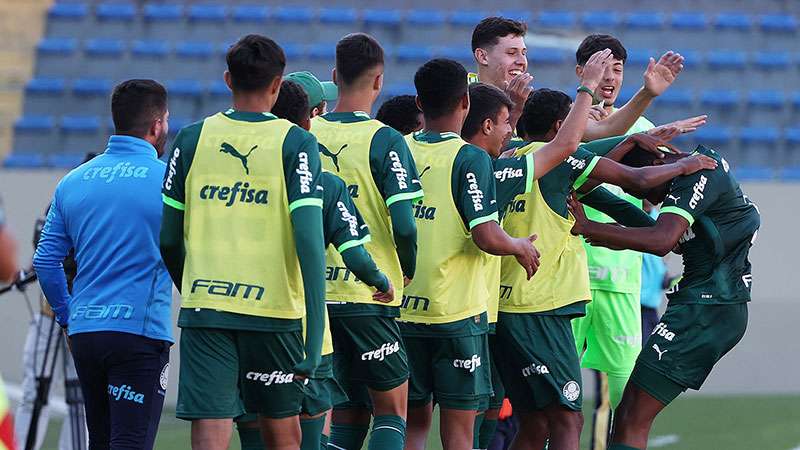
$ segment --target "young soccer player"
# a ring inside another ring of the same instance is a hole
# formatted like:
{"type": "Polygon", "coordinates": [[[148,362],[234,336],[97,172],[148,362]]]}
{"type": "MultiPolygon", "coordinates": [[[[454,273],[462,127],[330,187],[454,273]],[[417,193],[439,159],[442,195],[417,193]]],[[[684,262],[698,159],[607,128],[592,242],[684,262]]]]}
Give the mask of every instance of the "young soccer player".
{"type": "Polygon", "coordinates": [[[404,444],[408,385],[408,364],[404,347],[395,318],[399,316],[404,281],[414,278],[416,266],[416,228],[411,202],[423,195],[415,164],[402,135],[368,115],[382,88],[384,64],[383,49],[375,39],[363,32],[344,36],[337,44],[333,79],[340,90],[335,110],[312,120],[311,131],[318,137],[324,168],[342,178],[371,232],[372,241],[364,245],[395,288],[395,297],[388,303],[377,302],[372,298],[373,291],[349,274],[337,253],[328,251],[327,297],[334,345],[334,372],[351,401],[334,407],[330,446],[347,449],[360,448],[369,428],[370,408],[374,418],[369,445],[371,449],[402,449],[404,444]]]}
{"type": "MultiPolygon", "coordinates": [[[[499,369],[508,395],[521,422],[520,431],[513,444],[512,449],[542,448],[549,435],[550,445],[560,449],[577,449],[582,422],[580,369],[570,321],[585,314],[585,304],[590,298],[585,252],[580,240],[569,235],[572,219],[567,212],[566,198],[573,186],[578,188],[591,176],[601,180],[634,186],[654,186],[674,176],[715,165],[709,158],[699,157],[685,166],[662,166],[660,172],[631,169],[591,152],[588,148],[612,158],[620,158],[636,145],[647,146],[655,153],[661,141],[645,135],[634,135],[617,145],[623,138],[606,139],[580,147],[559,166],[535,182],[532,191],[516,199],[508,209],[503,225],[509,234],[523,234],[535,230],[542,234],[543,263],[532,284],[525,282],[525,273],[519,270],[511,258],[502,258],[500,304],[497,331],[499,369]]],[[[571,99],[565,93],[544,89],[535,91],[526,103],[519,124],[525,140],[534,142],[516,150],[518,155],[534,151],[554,138],[570,110],[571,99]]],[[[631,206],[627,212],[631,219],[618,216],[619,221],[639,226],[651,223],[650,217],[631,206]]],[[[586,198],[600,194],[593,191],[586,198]]]]}
{"type": "Polygon", "coordinates": [[[401,95],[393,97],[383,103],[377,112],[376,119],[381,122],[390,126],[402,134],[406,135],[423,129],[423,116],[416,104],[415,96],[411,95],[401,95]]]}
{"type": "MultiPolygon", "coordinates": [[[[668,294],[669,306],[651,335],[637,361],[615,416],[611,450],[645,449],[652,422],[660,411],[686,389],[699,389],[718,360],[735,346],[743,336],[747,325],[747,304],[750,300],[752,277],[748,254],[760,225],[760,217],[756,206],[749,200],[733,177],[724,158],[713,150],[700,145],[695,152],[712,158],[720,163],[716,168],[673,178],[651,189],[627,191],[654,204],[664,203],[661,212],[654,226],[641,228],[627,228],[587,220],[579,203],[573,202],[570,207],[577,220],[571,232],[582,235],[591,243],[617,249],[631,249],[663,256],[679,246],[684,260],[684,276],[673,292],[668,294]]],[[[648,167],[685,159],[685,154],[667,154],[663,160],[633,151],[622,161],[635,167],[648,167]]]]}
{"type": "Polygon", "coordinates": [[[489,155],[483,150],[465,142],[459,135],[470,106],[465,69],[457,62],[445,59],[434,59],[424,64],[415,75],[418,103],[424,115],[425,129],[406,138],[426,184],[426,197],[415,205],[420,247],[417,276],[405,290],[402,307],[401,332],[408,350],[411,373],[409,392],[410,419],[408,448],[423,449],[430,424],[431,401],[435,398],[441,409],[441,437],[444,450],[471,448],[474,419],[479,406],[491,393],[488,353],[487,291],[484,252],[497,255],[513,255],[530,277],[536,270],[538,254],[531,244],[535,237],[510,238],[499,226],[493,172],[489,155]]]}
{"type": "Polygon", "coordinates": [[[336,100],[338,96],[338,89],[334,82],[328,81],[320,81],[313,73],[306,71],[300,71],[287,74],[284,79],[298,84],[303,89],[307,96],[307,101],[309,105],[310,117],[315,117],[327,113],[327,109],[328,103],[336,100]]]}
{"type": "Polygon", "coordinates": [[[324,246],[319,154],[316,139],[304,130],[269,113],[277,97],[286,60],[282,49],[270,38],[248,34],[228,50],[225,80],[233,93],[233,108],[186,127],[178,133],[164,183],[164,214],[161,237],[162,254],[174,281],[181,289],[183,300],[178,323],[181,328],[181,364],[177,416],[192,421],[192,448],[197,449],[227,449],[232,430],[231,419],[249,411],[258,413],[262,436],[267,448],[298,448],[302,437],[298,418],[304,393],[304,379],[313,375],[319,363],[324,325],[324,246]],[[306,316],[306,337],[304,346],[302,319],[306,316]]]}

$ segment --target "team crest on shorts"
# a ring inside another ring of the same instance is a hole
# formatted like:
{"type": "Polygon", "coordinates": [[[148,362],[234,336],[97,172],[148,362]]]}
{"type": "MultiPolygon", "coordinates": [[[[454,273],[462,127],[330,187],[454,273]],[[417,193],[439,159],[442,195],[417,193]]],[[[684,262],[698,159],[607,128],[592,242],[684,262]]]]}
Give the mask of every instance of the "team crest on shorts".
{"type": "Polygon", "coordinates": [[[159,380],[161,389],[165,391],[166,391],[168,385],[169,363],[166,363],[164,367],[162,369],[159,380]]]}
{"type": "Polygon", "coordinates": [[[573,401],[577,400],[580,395],[581,391],[580,385],[575,381],[570,381],[565,384],[562,390],[564,397],[569,401],[573,401]]]}

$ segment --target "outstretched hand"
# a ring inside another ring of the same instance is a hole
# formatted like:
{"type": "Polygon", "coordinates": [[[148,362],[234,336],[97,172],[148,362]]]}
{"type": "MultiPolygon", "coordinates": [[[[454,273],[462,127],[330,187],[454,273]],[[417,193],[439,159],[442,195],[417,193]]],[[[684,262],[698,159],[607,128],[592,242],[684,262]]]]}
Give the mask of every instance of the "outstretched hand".
{"type": "Polygon", "coordinates": [[[672,51],[668,51],[658,59],[658,63],[651,57],[647,68],[644,73],[644,89],[653,96],[661,95],[674,81],[683,68],[684,57],[678,53],[672,51]]]}
{"type": "Polygon", "coordinates": [[[677,162],[679,164],[683,167],[683,175],[689,175],[699,171],[708,169],[711,170],[716,169],[717,165],[717,161],[705,155],[697,154],[682,159],[677,162]]]}

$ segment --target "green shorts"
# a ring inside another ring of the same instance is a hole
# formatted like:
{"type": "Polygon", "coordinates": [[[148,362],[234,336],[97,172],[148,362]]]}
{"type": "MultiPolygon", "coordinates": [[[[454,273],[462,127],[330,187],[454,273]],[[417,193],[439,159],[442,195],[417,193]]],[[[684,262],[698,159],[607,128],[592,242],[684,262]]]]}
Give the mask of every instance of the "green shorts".
{"type": "Polygon", "coordinates": [[[676,398],[679,393],[689,389],[699,389],[710,373],[715,364],[741,340],[747,327],[748,312],[746,303],[723,305],[679,304],[669,305],[659,324],[653,330],[638,359],[631,378],[632,382],[666,405],[676,398]]]}
{"type": "Polygon", "coordinates": [[[330,317],[330,323],[334,349],[333,358],[334,376],[341,385],[350,400],[342,407],[363,406],[371,406],[367,388],[379,391],[386,391],[396,388],[408,380],[409,372],[406,351],[396,322],[393,317],[371,316],[355,316],[351,317],[330,317]]]}
{"type": "Polygon", "coordinates": [[[498,352],[496,335],[494,333],[488,335],[488,340],[490,357],[488,359],[491,370],[491,379],[493,394],[489,399],[487,409],[500,409],[506,394],[498,368],[497,353],[498,352]]]}
{"type": "Polygon", "coordinates": [[[302,360],[304,353],[302,332],[268,332],[204,328],[182,328],[180,339],[180,366],[178,396],[176,417],[187,420],[237,417],[249,411],[271,418],[283,418],[299,414],[305,391],[304,383],[294,380],[293,367],[302,360]]]}
{"type": "Polygon", "coordinates": [[[526,412],[539,411],[555,403],[573,411],[580,411],[582,406],[582,383],[579,361],[570,322],[572,317],[568,315],[547,315],[539,313],[508,313],[500,312],[497,330],[496,359],[506,392],[515,410],[526,412]]]}
{"type": "Polygon", "coordinates": [[[411,370],[408,399],[410,407],[421,406],[435,400],[442,408],[479,411],[481,404],[485,405],[492,392],[487,335],[484,333],[476,336],[454,337],[403,337],[409,356],[409,363],[411,370]]]}
{"type": "Polygon", "coordinates": [[[629,376],[641,350],[641,308],[639,295],[635,294],[613,292],[593,289],[591,293],[593,300],[586,305],[586,316],[573,319],[572,324],[578,355],[582,354],[581,367],[593,369],[617,376],[629,376]]]}
{"type": "MultiPolygon", "coordinates": [[[[310,379],[306,386],[306,394],[303,398],[301,412],[311,416],[315,416],[331,409],[334,405],[346,402],[348,398],[346,394],[334,376],[330,376],[319,379],[310,379]]],[[[324,355],[318,370],[319,373],[329,373],[333,363],[333,354],[328,355],[324,355]]]]}

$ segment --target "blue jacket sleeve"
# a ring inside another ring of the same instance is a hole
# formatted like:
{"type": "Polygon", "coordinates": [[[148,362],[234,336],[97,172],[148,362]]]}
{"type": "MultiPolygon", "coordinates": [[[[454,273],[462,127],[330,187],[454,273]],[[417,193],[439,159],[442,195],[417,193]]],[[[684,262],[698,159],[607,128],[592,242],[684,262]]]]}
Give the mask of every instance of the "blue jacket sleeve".
{"type": "Polygon", "coordinates": [[[68,326],[70,296],[63,266],[63,262],[73,245],[71,239],[67,233],[64,217],[58,200],[59,192],[57,188],[33,259],[33,264],[39,280],[40,285],[45,296],[52,308],[59,324],[63,327],[68,326]]]}

